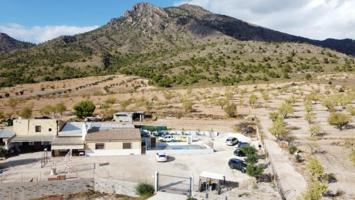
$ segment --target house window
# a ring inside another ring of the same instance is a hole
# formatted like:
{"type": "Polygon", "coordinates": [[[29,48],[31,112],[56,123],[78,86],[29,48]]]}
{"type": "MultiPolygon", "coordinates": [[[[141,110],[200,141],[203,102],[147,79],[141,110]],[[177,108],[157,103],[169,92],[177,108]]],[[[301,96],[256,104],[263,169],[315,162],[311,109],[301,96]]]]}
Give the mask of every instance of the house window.
{"type": "Polygon", "coordinates": [[[131,149],[131,143],[123,143],[123,149],[131,149]]]}
{"type": "Polygon", "coordinates": [[[49,128],[48,131],[51,132],[52,130],[52,128],[49,128]]]}
{"type": "Polygon", "coordinates": [[[41,126],[35,126],[35,131],[36,133],[40,133],[41,131],[41,126]]]}
{"type": "Polygon", "coordinates": [[[96,143],[95,146],[96,151],[97,150],[104,149],[105,147],[106,146],[102,143],[96,143]]]}

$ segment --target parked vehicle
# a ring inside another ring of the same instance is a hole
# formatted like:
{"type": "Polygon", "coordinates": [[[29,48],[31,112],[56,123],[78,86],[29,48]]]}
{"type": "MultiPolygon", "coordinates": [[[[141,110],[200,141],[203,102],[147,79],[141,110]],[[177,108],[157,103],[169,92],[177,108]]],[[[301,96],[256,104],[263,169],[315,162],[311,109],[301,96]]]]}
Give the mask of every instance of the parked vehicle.
{"type": "Polygon", "coordinates": [[[234,151],[234,155],[238,157],[245,157],[246,155],[241,149],[237,149],[234,151]]]}
{"type": "Polygon", "coordinates": [[[238,139],[234,137],[228,137],[226,140],[226,144],[229,146],[233,146],[237,144],[238,144],[238,139]]]}
{"type": "Polygon", "coordinates": [[[165,153],[156,153],[156,161],[161,162],[167,162],[168,160],[168,155],[165,153]]]}
{"type": "Polygon", "coordinates": [[[165,142],[170,142],[174,141],[174,136],[172,135],[165,135],[159,140],[165,142]]]}
{"type": "Polygon", "coordinates": [[[247,164],[243,161],[239,159],[237,159],[233,158],[235,159],[230,159],[228,163],[228,164],[231,169],[235,169],[242,172],[242,173],[246,173],[246,170],[247,164]]]}
{"type": "Polygon", "coordinates": [[[250,146],[250,144],[245,142],[239,142],[237,145],[237,149],[241,149],[242,147],[246,147],[250,146]]]}

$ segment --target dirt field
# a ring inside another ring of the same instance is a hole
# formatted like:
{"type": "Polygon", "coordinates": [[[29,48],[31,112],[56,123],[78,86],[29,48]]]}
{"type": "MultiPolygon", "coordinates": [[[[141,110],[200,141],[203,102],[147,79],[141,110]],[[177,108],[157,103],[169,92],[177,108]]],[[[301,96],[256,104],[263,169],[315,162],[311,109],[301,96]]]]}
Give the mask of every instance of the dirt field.
{"type": "MultiPolygon", "coordinates": [[[[306,82],[288,82],[273,84],[245,85],[227,87],[185,88],[162,89],[149,86],[147,81],[134,77],[115,76],[111,77],[92,77],[81,79],[17,86],[12,88],[4,88],[0,90],[0,109],[6,113],[12,113],[14,117],[23,107],[33,107],[33,116],[41,116],[40,110],[43,106],[63,102],[68,110],[63,114],[62,119],[69,119],[74,117],[71,112],[74,104],[85,98],[90,98],[97,106],[95,114],[104,116],[105,112],[100,106],[108,99],[116,98],[110,109],[114,111],[123,111],[122,101],[129,101],[128,105],[124,110],[143,110],[153,114],[154,120],[143,122],[147,124],[164,125],[174,129],[229,132],[235,131],[235,125],[249,115],[254,115],[259,119],[265,141],[269,142],[266,148],[283,158],[274,160],[274,166],[280,166],[286,172],[285,176],[279,177],[281,182],[292,187],[291,192],[294,198],[301,195],[302,191],[309,182],[309,175],[306,168],[307,162],[310,156],[315,156],[320,161],[326,173],[333,173],[338,181],[329,184],[329,190],[345,192],[338,199],[355,199],[355,165],[349,159],[349,155],[355,147],[355,117],[352,115],[352,121],[347,128],[341,131],[328,123],[328,117],[330,113],[322,104],[322,99],[313,102],[312,109],[315,115],[315,124],[319,124],[324,134],[311,139],[309,131],[310,125],[305,118],[306,113],[304,103],[305,96],[311,93],[316,93],[324,98],[330,95],[339,93],[339,87],[343,86],[345,91],[340,94],[353,94],[352,86],[355,79],[355,74],[341,75],[334,75],[320,76],[318,81],[306,82]],[[293,96],[296,100],[292,108],[296,111],[285,119],[289,132],[290,144],[294,144],[300,151],[304,161],[297,162],[294,155],[290,155],[287,148],[281,148],[275,137],[267,133],[271,125],[268,113],[277,111],[282,102],[293,96]],[[224,110],[225,100],[237,104],[237,118],[229,118],[224,110]],[[5,97],[6,92],[12,97],[20,98],[21,102],[14,109],[8,106],[9,97],[5,97]],[[182,102],[183,97],[189,99],[193,105],[191,111],[185,111],[182,102]],[[249,102],[249,97],[254,94],[259,98],[252,107],[249,102]],[[22,95],[17,93],[22,90],[26,91],[22,95]],[[293,176],[287,176],[287,170],[293,176]],[[86,87],[75,90],[82,85],[86,87]],[[299,184],[294,184],[296,179],[299,184]]],[[[230,173],[226,161],[233,156],[230,149],[220,145],[219,151],[212,155],[177,155],[174,161],[164,164],[155,163],[154,157],[150,156],[106,158],[77,158],[75,162],[81,170],[77,173],[86,176],[92,176],[91,166],[95,163],[104,163],[110,160],[109,165],[102,167],[98,175],[106,177],[115,177],[135,181],[151,181],[153,173],[157,170],[184,176],[198,176],[201,170],[212,169],[241,180],[247,178],[241,174],[230,173]],[[145,169],[130,167],[144,165],[145,169]]],[[[13,176],[21,181],[21,174],[38,177],[49,173],[48,168],[39,169],[39,160],[42,154],[26,154],[7,160],[4,174],[8,173],[8,178],[13,176]],[[27,171],[32,168],[36,170],[27,171]]],[[[268,199],[275,199],[276,189],[268,185],[258,185],[258,189],[248,191],[257,200],[271,191],[271,195],[268,199]]],[[[252,197],[247,195],[243,197],[241,191],[233,193],[240,198],[252,197]]],[[[341,112],[349,114],[345,109],[337,108],[341,112]]],[[[355,106],[355,102],[353,98],[349,105],[355,106]]],[[[222,145],[223,138],[219,138],[222,145]]],[[[59,164],[61,160],[55,160],[59,164]]]]}

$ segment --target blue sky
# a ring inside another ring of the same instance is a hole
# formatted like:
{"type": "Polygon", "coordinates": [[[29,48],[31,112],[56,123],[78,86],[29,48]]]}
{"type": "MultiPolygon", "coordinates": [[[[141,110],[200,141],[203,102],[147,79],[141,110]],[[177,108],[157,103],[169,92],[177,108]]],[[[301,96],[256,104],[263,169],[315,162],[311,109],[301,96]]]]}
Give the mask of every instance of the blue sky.
{"type": "MultiPolygon", "coordinates": [[[[255,24],[291,34],[317,39],[335,38],[339,39],[348,38],[355,39],[355,32],[352,30],[355,25],[355,0],[281,0],[263,0],[152,0],[145,1],[161,7],[165,7],[187,3],[201,6],[215,13],[224,14],[255,24]]],[[[41,43],[62,35],[72,35],[92,30],[107,23],[110,19],[121,16],[125,10],[132,8],[134,4],[141,2],[137,0],[1,0],[0,15],[0,32],[4,32],[17,39],[37,43],[41,43]]]]}
{"type": "MultiPolygon", "coordinates": [[[[69,26],[83,26],[102,25],[108,22],[112,18],[121,16],[124,11],[131,8],[135,4],[141,2],[137,0],[1,0],[0,15],[0,24],[14,23],[26,26],[68,25],[69,26]]],[[[146,1],[162,7],[173,5],[174,1],[172,0],[154,0],[150,1],[146,1]]]]}

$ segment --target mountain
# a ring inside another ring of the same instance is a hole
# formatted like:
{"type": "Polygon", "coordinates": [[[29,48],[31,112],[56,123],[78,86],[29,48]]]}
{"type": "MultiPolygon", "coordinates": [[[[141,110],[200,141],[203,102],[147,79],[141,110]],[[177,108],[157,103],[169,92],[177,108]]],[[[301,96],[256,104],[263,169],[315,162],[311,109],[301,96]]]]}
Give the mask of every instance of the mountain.
{"type": "Polygon", "coordinates": [[[265,81],[303,77],[308,74],[337,71],[352,71],[355,67],[355,58],[342,53],[353,52],[353,42],[332,40],[320,41],[290,35],[258,26],[227,16],[214,14],[200,7],[186,4],[178,7],[159,8],[147,3],[139,3],[121,17],[113,19],[105,25],[93,31],[73,36],[64,36],[23,51],[18,51],[6,54],[0,54],[0,86],[9,86],[14,84],[56,80],[81,77],[85,76],[118,73],[141,76],[150,79],[152,83],[162,86],[188,85],[195,84],[234,84],[260,80],[265,81]]]}
{"type": "Polygon", "coordinates": [[[18,50],[30,48],[30,47],[34,46],[33,44],[25,42],[19,41],[11,37],[4,33],[0,33],[0,53],[6,53],[18,50]]]}

